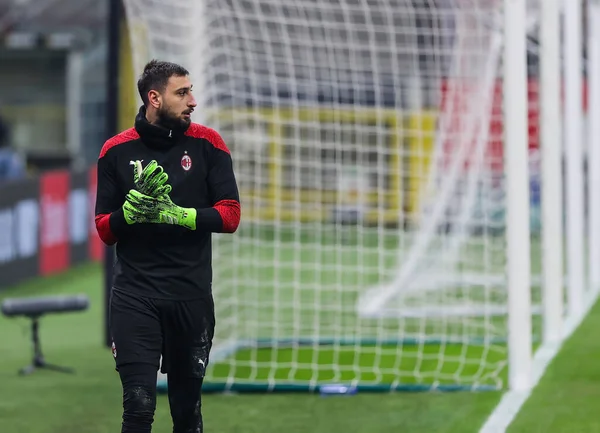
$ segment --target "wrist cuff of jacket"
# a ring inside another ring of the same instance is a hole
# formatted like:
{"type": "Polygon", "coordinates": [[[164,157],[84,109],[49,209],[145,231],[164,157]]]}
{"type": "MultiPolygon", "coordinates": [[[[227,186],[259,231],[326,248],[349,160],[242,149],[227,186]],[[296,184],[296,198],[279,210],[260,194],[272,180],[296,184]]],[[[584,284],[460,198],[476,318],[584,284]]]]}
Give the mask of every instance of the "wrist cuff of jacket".
{"type": "Polygon", "coordinates": [[[123,233],[127,231],[128,224],[125,218],[123,209],[119,207],[119,209],[111,213],[109,220],[110,229],[114,233],[117,238],[123,233]]]}

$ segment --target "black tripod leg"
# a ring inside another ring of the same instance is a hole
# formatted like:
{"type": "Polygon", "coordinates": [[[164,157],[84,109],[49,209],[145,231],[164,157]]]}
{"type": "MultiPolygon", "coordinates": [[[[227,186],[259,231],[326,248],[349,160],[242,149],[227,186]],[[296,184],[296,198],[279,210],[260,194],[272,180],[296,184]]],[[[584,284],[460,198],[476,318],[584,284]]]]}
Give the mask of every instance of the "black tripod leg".
{"type": "Polygon", "coordinates": [[[45,363],[38,367],[41,368],[59,372],[68,373],[74,373],[74,371],[72,368],[60,366],[52,364],[45,363]]]}
{"type": "Polygon", "coordinates": [[[23,376],[29,375],[33,373],[34,371],[44,369],[68,374],[72,374],[75,372],[72,368],[60,366],[43,362],[44,363],[37,363],[34,365],[30,365],[19,370],[19,374],[23,376]]]}
{"type": "Polygon", "coordinates": [[[36,317],[32,317],[32,340],[34,352],[34,355],[32,364],[26,367],[22,368],[19,372],[20,375],[28,375],[32,373],[37,369],[46,369],[48,370],[66,373],[74,373],[74,370],[70,368],[47,363],[44,358],[41,347],[39,336],[39,319],[36,317]]]}

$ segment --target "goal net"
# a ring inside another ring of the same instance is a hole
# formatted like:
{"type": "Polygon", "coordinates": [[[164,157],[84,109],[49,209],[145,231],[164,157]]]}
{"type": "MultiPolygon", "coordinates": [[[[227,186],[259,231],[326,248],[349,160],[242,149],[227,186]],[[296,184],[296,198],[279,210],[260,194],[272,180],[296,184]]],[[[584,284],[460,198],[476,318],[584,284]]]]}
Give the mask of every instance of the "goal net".
{"type": "MultiPolygon", "coordinates": [[[[218,326],[204,390],[318,390],[324,384],[340,383],[368,390],[463,389],[495,389],[505,385],[507,361],[507,291],[505,275],[505,201],[503,153],[502,82],[503,21],[501,0],[200,0],[189,2],[125,0],[135,72],[152,58],[179,62],[190,70],[198,106],[193,119],[217,130],[231,149],[242,200],[242,222],[237,234],[214,235],[214,291],[218,326]]],[[[537,86],[535,41],[531,43],[530,117],[531,185],[533,233],[538,229],[537,86]]],[[[535,236],[532,242],[534,268],[539,268],[539,242],[535,236]]],[[[536,32],[535,14],[530,14],[532,41],[536,32]]]]}

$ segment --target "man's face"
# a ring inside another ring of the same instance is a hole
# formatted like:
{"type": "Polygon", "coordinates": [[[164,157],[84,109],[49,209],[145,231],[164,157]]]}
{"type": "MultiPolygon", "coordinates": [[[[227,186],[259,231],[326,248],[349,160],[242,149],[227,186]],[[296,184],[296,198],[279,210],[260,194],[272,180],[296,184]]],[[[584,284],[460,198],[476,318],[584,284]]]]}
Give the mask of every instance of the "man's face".
{"type": "Polygon", "coordinates": [[[180,128],[187,129],[191,122],[191,114],[196,106],[196,101],[192,94],[192,85],[188,76],[171,76],[165,89],[161,94],[161,104],[157,112],[160,123],[169,128],[180,128]]]}

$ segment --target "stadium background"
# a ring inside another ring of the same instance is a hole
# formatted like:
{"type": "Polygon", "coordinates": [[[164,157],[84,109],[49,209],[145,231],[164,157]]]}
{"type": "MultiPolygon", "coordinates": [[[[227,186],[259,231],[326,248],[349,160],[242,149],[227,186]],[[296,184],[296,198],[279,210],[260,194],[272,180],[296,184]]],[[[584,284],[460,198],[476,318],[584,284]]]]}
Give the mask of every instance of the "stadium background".
{"type": "MultiPolygon", "coordinates": [[[[97,237],[92,219],[95,183],[94,163],[105,139],[113,133],[109,129],[107,90],[109,86],[107,48],[109,41],[106,3],[93,0],[47,0],[36,4],[0,2],[0,115],[8,124],[12,132],[12,143],[28,162],[29,179],[0,185],[0,220],[3,224],[0,233],[0,292],[35,276],[48,277],[87,262],[102,262],[105,252],[97,237]]],[[[436,108],[433,103],[425,110],[415,111],[407,99],[400,117],[395,113],[389,115],[387,141],[391,157],[386,163],[402,167],[403,177],[387,179],[385,197],[371,196],[372,201],[386,200],[386,220],[395,221],[399,207],[408,215],[418,208],[421,188],[435,142],[436,108]]],[[[136,73],[131,55],[130,31],[123,20],[120,24],[118,130],[129,128],[138,108],[138,99],[134,83],[136,73]]],[[[286,198],[286,181],[278,176],[283,168],[272,164],[267,171],[272,174],[264,191],[246,191],[246,199],[267,198],[259,214],[244,216],[268,219],[272,216],[275,198],[286,198]]],[[[536,153],[539,144],[537,87],[539,78],[536,57],[529,58],[529,149],[536,153]]],[[[325,124],[333,115],[339,121],[357,122],[353,113],[331,108],[325,94],[310,102],[310,108],[325,124]]],[[[271,128],[273,112],[267,106],[262,110],[264,136],[257,138],[267,143],[266,152],[279,155],[285,151],[276,131],[271,128]]],[[[535,192],[532,196],[532,228],[539,229],[539,197],[535,192]]],[[[243,154],[243,143],[238,143],[223,130],[223,135],[234,154],[243,154]]],[[[231,111],[248,109],[242,103],[233,107],[229,105],[213,114],[226,119],[231,111]]],[[[496,115],[490,125],[491,136],[499,136],[503,126],[496,115]]],[[[432,49],[444,41],[424,37],[418,43],[432,49]]],[[[381,112],[387,107],[377,107],[367,93],[361,103],[381,112]]],[[[436,15],[420,17],[423,27],[435,25],[436,15]]],[[[539,171],[533,166],[531,184],[533,193],[537,188],[539,171]]],[[[501,143],[491,140],[489,151],[498,155],[502,150],[501,143]]],[[[374,117],[366,110],[359,121],[369,124],[374,117]]],[[[305,218],[309,220],[323,216],[310,211],[305,218]]],[[[316,186],[309,184],[303,191],[309,196],[316,186]]],[[[418,67],[425,69],[432,59],[424,59],[418,67]]],[[[284,100],[286,94],[283,90],[278,97],[284,100]]],[[[408,89],[412,82],[407,78],[405,85],[408,89]]],[[[429,95],[430,102],[436,100],[435,95],[429,95]]],[[[499,84],[495,97],[500,98],[499,84]]]]}

